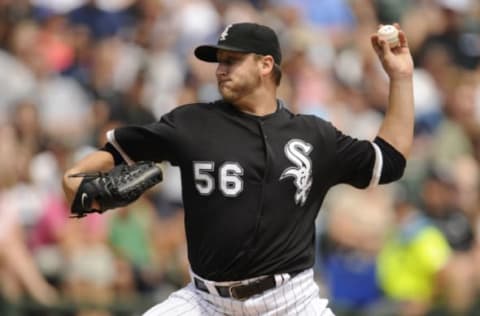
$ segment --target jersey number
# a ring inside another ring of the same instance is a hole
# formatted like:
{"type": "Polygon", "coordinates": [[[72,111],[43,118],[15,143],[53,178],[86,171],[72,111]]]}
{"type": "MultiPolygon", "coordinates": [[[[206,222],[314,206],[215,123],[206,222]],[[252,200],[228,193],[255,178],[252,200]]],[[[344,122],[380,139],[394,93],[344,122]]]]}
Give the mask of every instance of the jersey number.
{"type": "MultiPolygon", "coordinates": [[[[229,197],[237,197],[243,190],[243,181],[241,177],[243,174],[243,169],[237,162],[225,162],[219,167],[218,178],[218,182],[219,188],[223,195],[229,197]]],[[[198,191],[202,195],[210,195],[215,188],[215,180],[211,173],[214,171],[214,162],[194,162],[193,166],[194,172],[195,185],[198,191]]]]}

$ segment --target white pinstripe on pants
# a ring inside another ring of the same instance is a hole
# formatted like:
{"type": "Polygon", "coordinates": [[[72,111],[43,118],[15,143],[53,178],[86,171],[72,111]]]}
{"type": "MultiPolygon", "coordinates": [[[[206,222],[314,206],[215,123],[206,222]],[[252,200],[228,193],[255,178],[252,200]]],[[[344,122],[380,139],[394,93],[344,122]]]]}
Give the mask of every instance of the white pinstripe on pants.
{"type": "Polygon", "coordinates": [[[328,300],[319,297],[319,290],[313,278],[313,270],[309,269],[297,275],[292,279],[284,278],[280,275],[276,276],[278,286],[263,293],[242,301],[230,298],[224,298],[217,295],[207,293],[196,289],[192,282],[185,287],[171,294],[167,300],[154,306],[146,312],[143,316],[201,316],[205,315],[212,316],[226,315],[239,316],[291,316],[295,315],[304,316],[335,316],[327,306],[328,300]]]}

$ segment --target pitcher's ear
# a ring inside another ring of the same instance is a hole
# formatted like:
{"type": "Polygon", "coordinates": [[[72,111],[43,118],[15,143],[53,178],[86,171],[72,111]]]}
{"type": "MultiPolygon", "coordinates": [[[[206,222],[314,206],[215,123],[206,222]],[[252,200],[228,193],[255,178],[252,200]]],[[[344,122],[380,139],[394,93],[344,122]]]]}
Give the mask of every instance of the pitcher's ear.
{"type": "Polygon", "coordinates": [[[266,75],[272,72],[273,70],[274,64],[274,60],[272,56],[270,55],[264,55],[266,56],[262,56],[261,63],[262,74],[266,75]]]}

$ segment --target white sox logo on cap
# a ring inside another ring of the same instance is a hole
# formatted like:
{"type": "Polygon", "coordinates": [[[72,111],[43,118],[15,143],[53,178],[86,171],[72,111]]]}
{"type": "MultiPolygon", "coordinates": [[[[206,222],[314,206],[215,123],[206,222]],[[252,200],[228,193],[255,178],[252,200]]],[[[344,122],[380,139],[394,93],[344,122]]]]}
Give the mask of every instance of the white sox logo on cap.
{"type": "Polygon", "coordinates": [[[221,34],[219,40],[221,41],[225,41],[227,38],[229,29],[231,28],[233,24],[231,24],[227,26],[226,27],[224,30],[221,34]]]}

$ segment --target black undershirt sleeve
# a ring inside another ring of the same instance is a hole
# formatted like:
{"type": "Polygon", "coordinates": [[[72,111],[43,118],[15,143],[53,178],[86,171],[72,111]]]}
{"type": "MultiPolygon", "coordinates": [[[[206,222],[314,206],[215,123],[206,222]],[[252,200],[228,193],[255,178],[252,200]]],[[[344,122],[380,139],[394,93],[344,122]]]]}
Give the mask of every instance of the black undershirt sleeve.
{"type": "Polygon", "coordinates": [[[390,144],[386,141],[379,137],[375,137],[374,143],[378,145],[382,153],[383,161],[383,166],[381,175],[379,183],[383,184],[391,182],[398,180],[403,176],[406,165],[406,160],[404,156],[390,144]]]}

